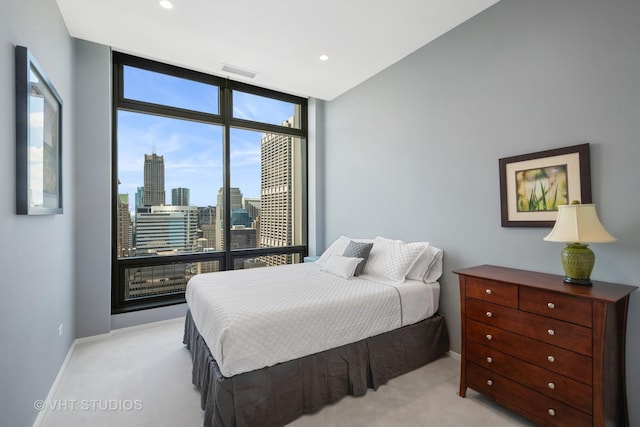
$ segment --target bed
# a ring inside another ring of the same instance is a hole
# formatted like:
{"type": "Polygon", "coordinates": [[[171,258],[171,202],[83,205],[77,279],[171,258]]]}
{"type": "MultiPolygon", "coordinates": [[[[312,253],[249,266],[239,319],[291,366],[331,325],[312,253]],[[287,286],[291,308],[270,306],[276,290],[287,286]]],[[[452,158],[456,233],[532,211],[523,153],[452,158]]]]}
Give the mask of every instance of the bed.
{"type": "Polygon", "coordinates": [[[282,426],[348,394],[356,396],[365,394],[368,388],[376,389],[390,379],[415,369],[437,358],[450,348],[444,317],[437,313],[440,287],[437,279],[441,274],[442,251],[423,242],[409,243],[381,238],[361,240],[340,236],[316,262],[273,267],[203,274],[193,277],[188,284],[186,294],[188,308],[183,342],[191,352],[193,363],[192,382],[201,392],[201,406],[204,411],[204,426],[282,426]]]}

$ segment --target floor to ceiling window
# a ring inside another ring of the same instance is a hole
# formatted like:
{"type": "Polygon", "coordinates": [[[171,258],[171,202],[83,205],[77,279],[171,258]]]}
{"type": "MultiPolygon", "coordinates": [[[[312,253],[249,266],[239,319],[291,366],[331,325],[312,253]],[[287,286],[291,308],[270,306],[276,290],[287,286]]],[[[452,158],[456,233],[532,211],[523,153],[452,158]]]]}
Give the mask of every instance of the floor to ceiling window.
{"type": "Polygon", "coordinates": [[[307,251],[307,210],[306,99],[210,75],[120,53],[113,53],[113,230],[112,312],[117,313],[183,302],[187,282],[195,274],[237,269],[263,267],[301,262],[307,251]]]}

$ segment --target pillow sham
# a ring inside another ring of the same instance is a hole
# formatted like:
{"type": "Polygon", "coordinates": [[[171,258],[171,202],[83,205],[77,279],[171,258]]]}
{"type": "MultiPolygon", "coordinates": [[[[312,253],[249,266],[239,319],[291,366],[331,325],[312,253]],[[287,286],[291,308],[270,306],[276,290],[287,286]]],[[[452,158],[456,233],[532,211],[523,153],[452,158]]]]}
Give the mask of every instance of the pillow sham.
{"type": "Polygon", "coordinates": [[[362,260],[362,258],[350,257],[343,256],[339,255],[333,255],[328,258],[327,263],[320,269],[336,276],[342,277],[346,279],[351,279],[354,275],[355,270],[358,265],[362,260]]]}
{"type": "Polygon", "coordinates": [[[327,248],[316,261],[319,264],[324,266],[332,255],[342,255],[346,247],[350,240],[347,236],[342,235],[334,241],[327,248]]]}
{"type": "Polygon", "coordinates": [[[432,246],[426,249],[434,254],[434,258],[428,268],[423,280],[426,283],[431,283],[436,281],[442,276],[443,270],[442,259],[443,261],[443,250],[432,246]]]}
{"type": "Polygon", "coordinates": [[[407,274],[406,278],[412,280],[418,280],[425,281],[426,284],[437,280],[442,273],[441,258],[442,260],[442,250],[434,247],[425,242],[423,242],[427,247],[425,251],[416,261],[416,262],[407,274]],[[439,274],[434,270],[432,273],[431,269],[436,269],[439,264],[439,274]],[[434,280],[427,281],[427,276],[434,280]],[[436,275],[435,279],[432,278],[436,275]]]}
{"type": "Polygon", "coordinates": [[[354,272],[354,276],[359,276],[362,272],[364,268],[368,258],[371,250],[373,246],[373,243],[361,242],[351,240],[348,244],[344,251],[342,255],[346,257],[351,257],[362,258],[362,261],[359,262],[354,272]]]}
{"type": "Polygon", "coordinates": [[[404,283],[407,274],[419,257],[423,254],[427,247],[423,242],[413,243],[406,243],[400,240],[392,240],[380,237],[376,237],[367,262],[362,275],[373,276],[374,278],[383,279],[386,283],[393,284],[404,283]]]}

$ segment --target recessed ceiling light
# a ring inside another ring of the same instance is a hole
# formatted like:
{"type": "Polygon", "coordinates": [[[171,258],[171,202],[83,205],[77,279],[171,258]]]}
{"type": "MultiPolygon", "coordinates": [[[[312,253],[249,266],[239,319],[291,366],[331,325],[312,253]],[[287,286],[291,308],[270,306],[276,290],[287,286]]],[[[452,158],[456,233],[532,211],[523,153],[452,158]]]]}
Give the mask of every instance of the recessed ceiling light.
{"type": "Polygon", "coordinates": [[[168,0],[160,0],[159,3],[159,5],[165,9],[171,9],[173,8],[173,4],[168,0]]]}
{"type": "Polygon", "coordinates": [[[319,57],[320,60],[323,61],[327,61],[329,58],[330,57],[326,54],[321,54],[319,57]]]}

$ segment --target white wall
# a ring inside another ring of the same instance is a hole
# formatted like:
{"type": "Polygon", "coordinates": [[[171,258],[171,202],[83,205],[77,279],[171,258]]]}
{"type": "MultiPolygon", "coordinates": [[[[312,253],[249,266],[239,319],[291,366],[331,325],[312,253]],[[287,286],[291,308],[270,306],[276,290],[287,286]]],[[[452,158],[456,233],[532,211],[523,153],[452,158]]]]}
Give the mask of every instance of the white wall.
{"type": "Polygon", "coordinates": [[[32,424],[37,415],[34,405],[35,400],[45,398],[75,336],[74,313],[74,167],[73,110],[74,106],[73,67],[73,51],[71,41],[54,0],[2,1],[0,19],[0,121],[0,198],[4,203],[0,204],[0,269],[2,273],[0,307],[0,424],[8,426],[26,426],[32,424]],[[52,216],[19,216],[15,214],[15,169],[14,44],[29,47],[63,99],[63,176],[62,174],[64,214],[52,216]],[[58,338],[58,325],[64,324],[64,335],[58,338]]]}
{"type": "MultiPolygon", "coordinates": [[[[498,167],[499,158],[587,142],[591,144],[593,198],[604,226],[620,240],[611,244],[592,245],[597,255],[593,279],[636,285],[640,276],[640,199],[636,196],[640,173],[640,2],[633,0],[504,0],[325,106],[324,154],[326,169],[324,173],[325,198],[324,217],[327,244],[341,234],[362,237],[380,235],[408,240],[427,240],[445,250],[441,305],[449,326],[453,350],[460,351],[459,292],[455,269],[484,263],[562,274],[559,254],[563,244],[543,242],[549,228],[501,228],[498,167]]],[[[640,359],[640,291],[633,293],[630,300],[627,341],[627,375],[629,406],[632,425],[640,425],[640,368],[636,361],[640,359]]]]}

